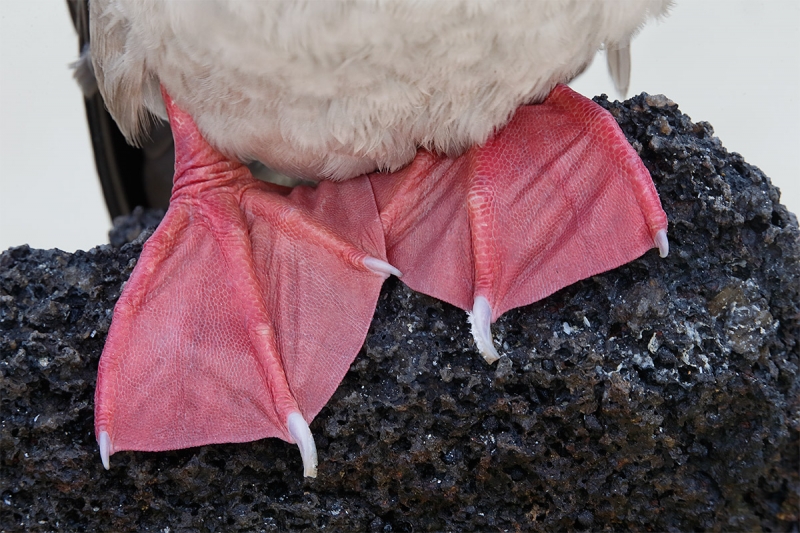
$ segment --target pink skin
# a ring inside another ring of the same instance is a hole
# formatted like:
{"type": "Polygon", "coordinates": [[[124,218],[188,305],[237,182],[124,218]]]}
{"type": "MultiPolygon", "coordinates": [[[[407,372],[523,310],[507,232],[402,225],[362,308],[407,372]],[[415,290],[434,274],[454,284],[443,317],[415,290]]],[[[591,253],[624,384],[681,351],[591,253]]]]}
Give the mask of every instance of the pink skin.
{"type": "MultiPolygon", "coordinates": [[[[403,281],[411,288],[471,312],[480,297],[487,303],[491,323],[511,309],[533,303],[575,282],[630,262],[657,244],[665,256],[667,219],[647,169],[625,138],[612,116],[592,101],[559,84],[542,104],[521,107],[507,126],[485,144],[473,148],[457,159],[446,159],[421,150],[411,165],[392,175],[373,175],[371,179],[385,229],[388,261],[404,273],[403,281]],[[660,231],[662,243],[655,242],[660,231]]],[[[488,354],[480,349],[491,363],[498,354],[488,354]]]]}
{"type": "Polygon", "coordinates": [[[341,184],[323,183],[316,189],[301,186],[292,190],[256,181],[243,164],[229,160],[206,143],[192,120],[164,94],[175,139],[177,169],[168,214],[148,242],[119,300],[99,367],[95,403],[95,430],[108,456],[119,450],[171,450],[213,443],[250,441],[272,436],[295,442],[286,424],[290,414],[299,413],[309,423],[332,395],[364,341],[385,275],[369,269],[364,259],[386,260],[383,234],[369,181],[364,177],[341,184]]]}
{"type": "MultiPolygon", "coordinates": [[[[309,424],[337,388],[365,339],[383,279],[398,267],[410,287],[473,312],[472,320],[485,328],[507,310],[532,303],[576,281],[631,261],[656,244],[666,254],[666,220],[649,174],[607,111],[561,85],[542,104],[520,108],[509,124],[484,146],[473,148],[455,160],[420,151],[410,166],[396,173],[364,176],[341,183],[288,189],[256,181],[242,164],[229,160],[207,144],[191,119],[164,93],[176,146],[176,172],[169,212],[147,243],[118,303],[99,367],[94,425],[106,466],[109,455],[122,450],[160,451],[223,442],[242,442],[268,437],[299,441],[293,423],[309,424]]],[[[299,442],[307,475],[315,475],[316,451],[312,458],[299,442]]]]}

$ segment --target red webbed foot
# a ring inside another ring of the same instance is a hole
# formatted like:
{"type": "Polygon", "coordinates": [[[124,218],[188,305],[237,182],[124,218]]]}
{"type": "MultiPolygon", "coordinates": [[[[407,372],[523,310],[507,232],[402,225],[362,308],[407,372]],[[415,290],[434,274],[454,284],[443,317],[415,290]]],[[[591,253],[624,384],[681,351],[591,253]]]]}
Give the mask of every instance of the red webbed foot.
{"type": "Polygon", "coordinates": [[[306,477],[316,475],[316,449],[308,425],[334,392],[364,341],[384,278],[400,273],[386,262],[383,233],[369,181],[364,177],[340,184],[322,183],[315,189],[301,186],[292,190],[256,181],[246,167],[223,156],[205,142],[192,120],[164,93],[176,146],[176,172],[173,193],[166,216],[147,244],[118,302],[100,363],[95,400],[95,429],[105,467],[111,454],[124,450],[160,451],[224,442],[242,442],[275,436],[300,446],[306,477]],[[338,203],[348,208],[330,209],[338,203]]]}
{"type": "Polygon", "coordinates": [[[411,165],[397,173],[370,175],[386,235],[388,261],[404,272],[403,281],[413,289],[448,302],[467,311],[478,348],[489,363],[499,358],[491,338],[490,325],[507,310],[537,301],[574,282],[617,267],[636,258],[655,245],[664,257],[668,250],[666,217],[649,174],[611,115],[596,104],[563,86],[557,86],[542,104],[520,108],[507,126],[482,146],[474,147],[457,159],[442,158],[421,150],[411,165]]]}

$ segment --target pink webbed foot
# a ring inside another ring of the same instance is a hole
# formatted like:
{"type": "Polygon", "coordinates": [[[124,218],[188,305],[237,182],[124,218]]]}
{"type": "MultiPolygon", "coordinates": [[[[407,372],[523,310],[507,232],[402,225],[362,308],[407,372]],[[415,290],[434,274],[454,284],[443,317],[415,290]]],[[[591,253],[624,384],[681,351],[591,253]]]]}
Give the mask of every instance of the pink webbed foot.
{"type": "Polygon", "coordinates": [[[648,172],[610,114],[591,101],[563,86],[557,86],[542,104],[520,108],[507,126],[482,146],[474,147],[457,159],[442,158],[421,150],[410,166],[392,175],[376,174],[370,175],[385,231],[388,261],[404,272],[403,281],[413,289],[467,310],[478,349],[490,364],[499,357],[491,338],[490,324],[509,309],[533,303],[577,281],[628,263],[656,245],[664,257],[668,250],[666,217],[648,172]]]}
{"type": "Polygon", "coordinates": [[[364,341],[384,278],[398,271],[386,263],[383,233],[370,184],[366,176],[341,184],[321,183],[318,188],[299,187],[291,190],[256,181],[245,166],[225,158],[204,141],[191,118],[177,108],[164,92],[176,145],[176,175],[168,214],[148,242],[118,302],[99,367],[95,403],[95,429],[105,467],[111,454],[124,450],[162,451],[215,443],[248,441],[275,436],[300,446],[305,476],[316,476],[317,452],[308,425],[334,392],[364,341]]]}

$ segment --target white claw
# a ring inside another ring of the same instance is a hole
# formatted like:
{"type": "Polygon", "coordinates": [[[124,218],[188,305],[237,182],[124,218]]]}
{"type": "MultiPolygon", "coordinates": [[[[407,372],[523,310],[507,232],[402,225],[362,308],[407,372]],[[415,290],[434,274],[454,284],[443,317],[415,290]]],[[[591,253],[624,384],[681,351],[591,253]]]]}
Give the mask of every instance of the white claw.
{"type": "Polygon", "coordinates": [[[654,244],[658,247],[660,256],[663,258],[668,256],[669,250],[669,242],[667,236],[666,230],[661,229],[657,232],[654,239],[654,244]]]}
{"type": "Polygon", "coordinates": [[[491,323],[492,311],[487,299],[481,295],[475,298],[472,313],[468,312],[468,320],[472,326],[471,330],[476,344],[481,354],[488,364],[494,363],[500,357],[493,343],[490,324],[491,323]]]}
{"type": "Polygon", "coordinates": [[[370,256],[363,259],[364,266],[387,279],[389,276],[393,275],[399,278],[403,275],[399,270],[387,262],[370,256]]]}
{"type": "Polygon", "coordinates": [[[101,431],[98,438],[98,442],[100,450],[101,460],[103,465],[106,470],[109,470],[110,466],[111,444],[110,437],[106,431],[101,431]]]}
{"type": "Polygon", "coordinates": [[[630,39],[626,39],[615,45],[612,45],[606,49],[608,69],[618,93],[622,98],[625,98],[629,87],[631,68],[631,50],[630,39]]]}
{"type": "Polygon", "coordinates": [[[293,412],[287,418],[287,429],[297,445],[300,451],[303,463],[305,477],[309,477],[316,478],[317,474],[318,457],[314,440],[309,427],[307,423],[299,412],[293,412]]]}

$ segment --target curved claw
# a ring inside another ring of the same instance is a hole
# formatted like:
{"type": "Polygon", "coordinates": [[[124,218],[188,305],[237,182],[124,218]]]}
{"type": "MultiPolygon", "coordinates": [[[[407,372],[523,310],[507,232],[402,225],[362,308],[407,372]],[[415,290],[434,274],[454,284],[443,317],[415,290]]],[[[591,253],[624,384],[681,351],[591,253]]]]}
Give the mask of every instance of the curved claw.
{"type": "Polygon", "coordinates": [[[659,251],[660,257],[664,258],[668,256],[669,250],[669,242],[667,236],[666,230],[661,229],[657,232],[654,238],[654,244],[658,247],[659,251]]]}
{"type": "Polygon", "coordinates": [[[364,266],[370,270],[384,277],[384,279],[388,279],[389,276],[393,275],[399,278],[403,275],[399,270],[387,262],[374,257],[368,256],[363,259],[364,266]]]}
{"type": "Polygon", "coordinates": [[[98,442],[100,450],[101,460],[103,465],[106,470],[109,470],[110,466],[111,444],[109,434],[105,431],[100,431],[98,438],[98,442]]]}
{"type": "Polygon", "coordinates": [[[300,450],[304,468],[304,477],[310,477],[315,478],[317,475],[318,458],[315,443],[308,424],[299,412],[292,412],[287,418],[287,428],[290,434],[298,446],[300,450]]]}
{"type": "Polygon", "coordinates": [[[491,307],[487,299],[482,296],[476,296],[472,312],[468,312],[468,320],[473,328],[471,330],[476,344],[481,354],[489,364],[494,363],[500,357],[493,343],[490,324],[492,315],[491,307]]]}

